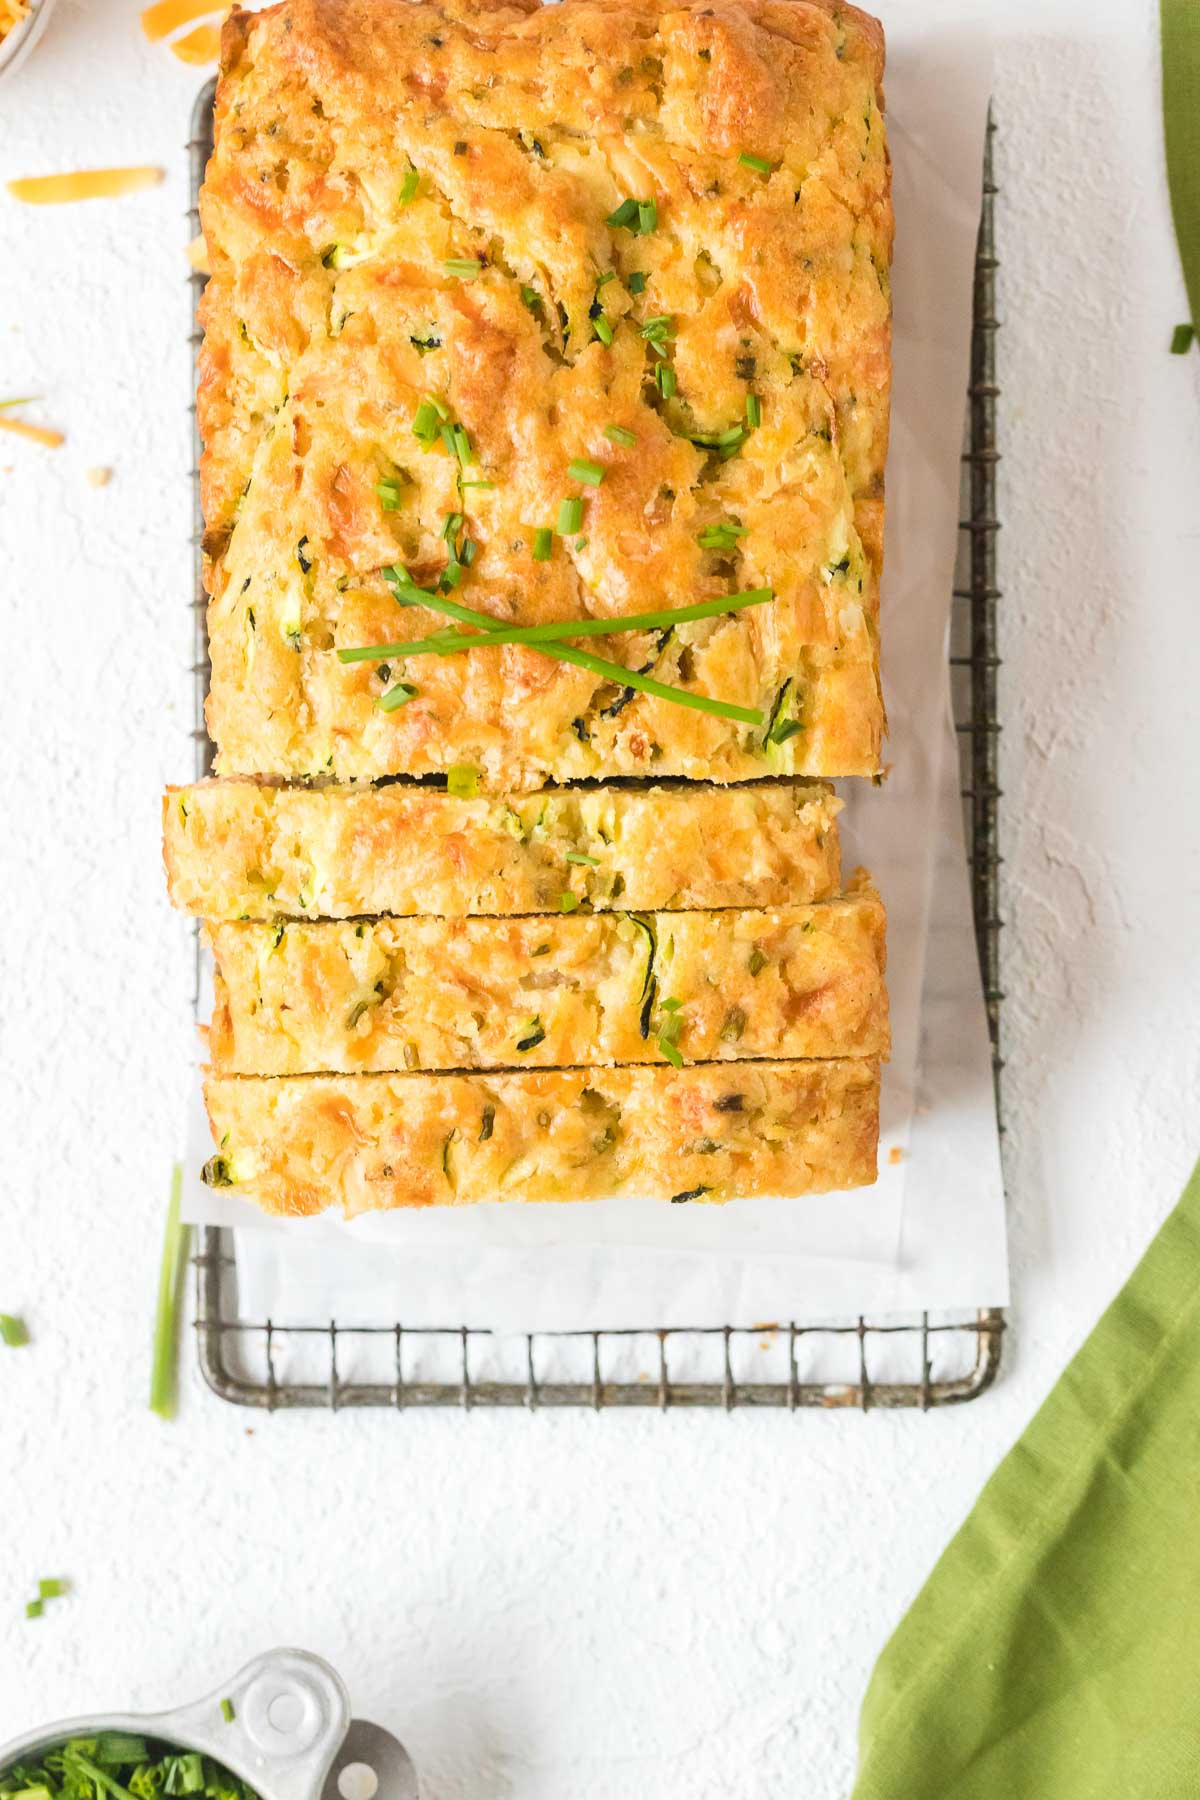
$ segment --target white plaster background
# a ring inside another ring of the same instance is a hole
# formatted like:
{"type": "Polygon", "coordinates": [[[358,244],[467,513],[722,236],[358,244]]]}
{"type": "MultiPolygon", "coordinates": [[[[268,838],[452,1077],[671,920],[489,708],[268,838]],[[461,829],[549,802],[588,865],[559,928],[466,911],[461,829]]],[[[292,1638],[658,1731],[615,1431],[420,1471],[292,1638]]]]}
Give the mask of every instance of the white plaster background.
{"type": "Polygon", "coordinates": [[[189,1074],[191,938],[165,905],[159,863],[158,789],[191,770],[188,593],[183,139],[196,76],[140,42],[134,0],[62,0],[42,46],[0,93],[0,177],[99,163],[157,161],[171,172],[163,189],[119,204],[33,212],[0,196],[0,394],[37,392],[71,441],[58,455],[0,442],[0,727],[6,752],[0,952],[0,1307],[28,1317],[35,1346],[0,1354],[0,1739],[72,1710],[170,1704],[277,1640],[311,1645],[342,1668],[360,1710],[395,1728],[413,1750],[431,1800],[685,1800],[844,1797],[851,1782],[856,1708],[875,1654],[982,1484],[1149,1239],[1200,1148],[1200,815],[1196,734],[1200,677],[1200,359],[1171,360],[1164,346],[1185,309],[1162,177],[1153,0],[1005,0],[997,18],[1004,463],[1002,467],[1008,1155],[1016,1294],[1003,1383],[978,1405],[933,1416],[293,1416],[253,1420],[191,1388],[172,1427],[146,1412],[147,1342],[163,1208],[189,1074]],[[22,1603],[44,1574],[69,1575],[76,1591],[32,1624],[22,1603]],[[111,463],[112,485],[92,491],[83,470],[111,463]]]}

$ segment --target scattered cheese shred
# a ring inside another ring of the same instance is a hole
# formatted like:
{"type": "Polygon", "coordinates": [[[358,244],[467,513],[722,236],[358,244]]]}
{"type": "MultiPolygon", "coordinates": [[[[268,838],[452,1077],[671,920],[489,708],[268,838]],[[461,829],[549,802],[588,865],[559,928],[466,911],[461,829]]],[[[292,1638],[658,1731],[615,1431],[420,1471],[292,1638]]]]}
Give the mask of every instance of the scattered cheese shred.
{"type": "Polygon", "coordinates": [[[186,252],[187,259],[192,269],[199,273],[206,275],[211,274],[206,243],[202,233],[187,244],[186,252]]]}
{"type": "Polygon", "coordinates": [[[102,466],[90,467],[86,472],[86,479],[92,488],[101,488],[108,484],[112,473],[111,468],[102,466]]]}
{"type": "Polygon", "coordinates": [[[162,168],[142,166],[80,171],[66,174],[18,179],[7,182],[8,191],[16,198],[30,204],[55,204],[89,199],[118,197],[157,185],[165,178],[162,168]]]}
{"type": "Polygon", "coordinates": [[[185,35],[171,42],[170,49],[178,59],[189,65],[199,66],[217,61],[220,49],[220,27],[206,22],[185,35]]]}
{"type": "Polygon", "coordinates": [[[48,448],[58,448],[66,441],[62,433],[52,429],[38,426],[21,420],[7,417],[0,414],[0,430],[5,430],[27,438],[48,448]]]}
{"type": "Polygon", "coordinates": [[[214,4],[214,0],[158,0],[141,13],[141,22],[145,36],[152,42],[158,42],[180,27],[221,10],[219,4],[214,4]]]}

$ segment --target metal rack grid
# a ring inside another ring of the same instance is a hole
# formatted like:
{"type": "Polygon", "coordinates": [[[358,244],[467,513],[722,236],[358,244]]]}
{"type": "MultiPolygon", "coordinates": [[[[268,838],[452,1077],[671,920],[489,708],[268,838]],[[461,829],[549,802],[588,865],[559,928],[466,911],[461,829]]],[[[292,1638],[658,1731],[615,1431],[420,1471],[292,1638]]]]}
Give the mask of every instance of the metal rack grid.
{"type": "MultiPolygon", "coordinates": [[[[280,1408],[595,1408],[929,1408],[974,1400],[992,1384],[999,1369],[1004,1321],[1002,1310],[895,1319],[875,1325],[862,1317],[828,1323],[635,1331],[540,1332],[509,1340],[465,1325],[407,1330],[400,1322],[348,1327],[330,1321],[305,1327],[245,1319],[239,1313],[232,1237],[224,1229],[205,1227],[196,1256],[196,1331],[201,1370],[210,1389],[225,1402],[271,1411],[280,1408]]],[[[963,459],[963,515],[951,621],[951,662],[976,933],[986,1001],[999,1109],[1000,1043],[998,781],[996,521],[996,417],[993,123],[989,117],[975,273],[967,435],[963,459]]],[[[197,98],[191,133],[192,227],[200,232],[196,199],[211,146],[213,82],[197,98]]],[[[196,736],[198,775],[208,773],[212,755],[202,711],[208,664],[197,522],[196,674],[201,710],[196,736]]],[[[205,277],[195,275],[192,298],[198,301],[205,277]]]]}

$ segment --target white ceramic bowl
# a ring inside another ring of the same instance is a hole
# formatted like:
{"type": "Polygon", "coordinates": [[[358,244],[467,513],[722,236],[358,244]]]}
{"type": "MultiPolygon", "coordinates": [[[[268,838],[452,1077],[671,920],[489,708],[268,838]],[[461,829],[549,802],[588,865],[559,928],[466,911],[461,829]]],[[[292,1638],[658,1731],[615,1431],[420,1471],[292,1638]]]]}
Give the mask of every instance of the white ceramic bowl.
{"type": "Polygon", "coordinates": [[[54,4],[54,0],[32,0],[30,14],[0,41],[0,81],[20,65],[31,52],[42,34],[54,4]]]}

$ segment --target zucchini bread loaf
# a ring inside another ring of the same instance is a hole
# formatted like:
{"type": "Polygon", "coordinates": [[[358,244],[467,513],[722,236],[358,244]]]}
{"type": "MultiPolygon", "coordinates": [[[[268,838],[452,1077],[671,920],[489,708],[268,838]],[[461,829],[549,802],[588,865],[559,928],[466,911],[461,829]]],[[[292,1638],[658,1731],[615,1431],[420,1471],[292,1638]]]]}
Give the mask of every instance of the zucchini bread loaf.
{"type": "Polygon", "coordinates": [[[876,773],[883,729],[876,635],[889,377],[891,205],[881,95],[882,35],[872,19],[824,0],[587,0],[292,0],[259,13],[234,12],[224,29],[216,140],[200,207],[209,257],[199,401],[212,674],[208,716],[220,773],[363,779],[469,767],[494,792],[592,776],[681,776],[718,783],[792,771],[817,776],[876,773]],[[520,629],[577,623],[573,637],[520,642],[520,629]],[[450,649],[415,653],[451,616],[450,649]]]}
{"type": "Polygon", "coordinates": [[[784,781],[723,788],[680,784],[639,788],[619,785],[466,797],[417,784],[294,786],[212,780],[169,791],[163,805],[164,854],[173,904],[210,920],[273,919],[281,915],[336,919],[367,915],[515,915],[557,910],[572,902],[599,911],[782,906],[832,898],[841,885],[837,817],[842,805],[825,786],[784,781]]]}
{"type": "Polygon", "coordinates": [[[518,1201],[785,1199],[874,1181],[881,1059],[888,1051],[883,905],[862,873],[842,891],[833,775],[878,775],[884,726],[877,635],[890,372],[891,203],[878,24],[830,0],[289,0],[225,22],[212,155],[200,202],[209,259],[198,396],[214,779],[167,792],[163,847],[173,902],[203,919],[217,965],[206,1097],[217,1151],[204,1176],[282,1214],[518,1201]]]}
{"type": "Polygon", "coordinates": [[[473,1204],[488,1200],[583,1201],[622,1196],[713,1202],[757,1196],[784,1198],[860,1185],[874,1180],[878,1127],[878,1063],[861,1058],[831,1061],[553,1071],[488,1075],[416,1074],[258,1078],[211,1076],[205,1088],[218,1153],[205,1168],[210,1184],[235,1187],[270,1212],[302,1216],[340,1204],[348,1216],[374,1209],[473,1204]]]}
{"type": "Polygon", "coordinates": [[[209,928],[216,965],[216,1001],[209,1041],[213,1065],[221,1073],[263,1074],[661,1063],[757,1058],[790,1059],[885,1054],[888,1046],[884,959],[884,912],[877,896],[864,884],[848,898],[769,912],[609,913],[470,920],[417,919],[314,923],[224,924],[209,928]]]}

